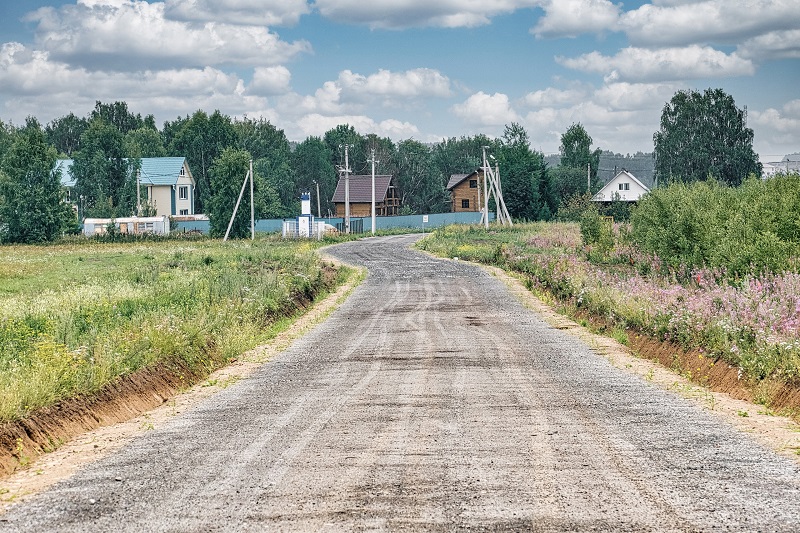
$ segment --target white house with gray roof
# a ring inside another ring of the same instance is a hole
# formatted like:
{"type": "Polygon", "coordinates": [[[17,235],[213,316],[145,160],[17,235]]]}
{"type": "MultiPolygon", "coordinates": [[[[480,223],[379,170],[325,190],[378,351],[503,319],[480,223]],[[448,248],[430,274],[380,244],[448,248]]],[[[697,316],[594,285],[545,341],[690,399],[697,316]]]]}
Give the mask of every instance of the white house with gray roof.
{"type": "Polygon", "coordinates": [[[615,200],[629,202],[636,202],[645,194],[651,190],[638,180],[633,174],[623,169],[599,191],[593,196],[592,201],[597,202],[611,202],[615,200]]]}
{"type": "MultiPolygon", "coordinates": [[[[185,157],[158,157],[154,158],[142,158],[139,173],[140,186],[147,191],[147,201],[155,207],[157,216],[168,216],[195,215],[194,206],[196,185],[185,157]]],[[[73,159],[57,160],[56,169],[61,171],[61,182],[67,191],[67,199],[73,203],[78,200],[72,196],[72,189],[76,186],[76,181],[71,172],[73,159]]]]}

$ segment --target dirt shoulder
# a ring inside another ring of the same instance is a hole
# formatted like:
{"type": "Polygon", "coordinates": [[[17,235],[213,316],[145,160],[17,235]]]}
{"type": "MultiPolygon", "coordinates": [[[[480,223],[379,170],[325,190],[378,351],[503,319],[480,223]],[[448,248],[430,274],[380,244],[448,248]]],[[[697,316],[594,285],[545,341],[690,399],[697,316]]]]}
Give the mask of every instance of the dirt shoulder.
{"type": "MultiPolygon", "coordinates": [[[[202,381],[189,388],[181,387],[180,380],[168,378],[153,372],[139,378],[140,386],[124,396],[109,398],[104,402],[99,398],[93,407],[95,416],[107,423],[101,427],[87,430],[77,423],[68,428],[73,434],[70,440],[53,451],[33,457],[24,457],[25,467],[0,480],[0,514],[4,513],[10,505],[25,499],[70,476],[81,467],[97,460],[117,450],[137,436],[161,426],[171,419],[219,391],[250,375],[262,365],[318,324],[340,305],[363,279],[363,270],[352,273],[349,280],[303,315],[288,329],[277,335],[270,343],[251,350],[232,363],[214,372],[202,381]]],[[[324,257],[327,262],[337,262],[331,257],[324,257]]],[[[46,432],[48,428],[42,427],[39,431],[46,432]]]]}

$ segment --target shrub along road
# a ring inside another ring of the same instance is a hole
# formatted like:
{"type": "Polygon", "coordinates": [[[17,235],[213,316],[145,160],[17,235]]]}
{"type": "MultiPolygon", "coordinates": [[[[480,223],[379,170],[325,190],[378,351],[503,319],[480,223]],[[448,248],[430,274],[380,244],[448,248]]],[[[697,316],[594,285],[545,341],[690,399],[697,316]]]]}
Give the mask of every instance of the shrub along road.
{"type": "Polygon", "coordinates": [[[342,244],[328,250],[338,259],[368,267],[369,277],[330,318],[248,378],[224,390],[160,429],[148,432],[126,447],[1,516],[0,531],[260,531],[265,529],[312,530],[460,530],[464,529],[513,530],[782,530],[800,527],[800,471],[794,462],[772,453],[690,402],[616,368],[567,333],[550,327],[515,299],[501,281],[466,263],[434,259],[406,248],[417,237],[395,236],[342,244]]]}

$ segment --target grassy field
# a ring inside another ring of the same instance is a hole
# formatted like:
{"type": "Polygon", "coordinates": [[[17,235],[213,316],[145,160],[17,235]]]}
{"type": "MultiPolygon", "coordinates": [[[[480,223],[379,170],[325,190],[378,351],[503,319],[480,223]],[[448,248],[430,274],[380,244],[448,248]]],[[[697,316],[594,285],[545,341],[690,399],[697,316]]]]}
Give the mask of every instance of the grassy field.
{"type": "Polygon", "coordinates": [[[698,268],[685,275],[664,267],[657,257],[644,255],[630,245],[617,245],[610,250],[583,244],[578,224],[566,223],[519,224],[511,228],[448,227],[419,242],[420,247],[438,255],[496,265],[523,275],[531,289],[544,299],[554,302],[564,311],[575,316],[585,313],[601,318],[612,327],[610,333],[624,341],[626,330],[633,330],[658,339],[674,342],[689,350],[697,350],[714,360],[723,360],[739,368],[741,378],[757,383],[765,379],[788,383],[800,383],[800,275],[793,272],[755,274],[731,280],[724,271],[698,268]]]}
{"type": "Polygon", "coordinates": [[[156,363],[176,363],[202,373],[211,370],[275,335],[274,325],[338,283],[344,275],[344,270],[334,271],[325,267],[315,252],[315,243],[283,242],[273,238],[261,238],[254,241],[221,242],[213,240],[106,243],[86,241],[48,246],[5,246],[0,249],[3,259],[0,265],[0,422],[18,419],[35,410],[77,395],[95,392],[119,376],[156,363]]]}

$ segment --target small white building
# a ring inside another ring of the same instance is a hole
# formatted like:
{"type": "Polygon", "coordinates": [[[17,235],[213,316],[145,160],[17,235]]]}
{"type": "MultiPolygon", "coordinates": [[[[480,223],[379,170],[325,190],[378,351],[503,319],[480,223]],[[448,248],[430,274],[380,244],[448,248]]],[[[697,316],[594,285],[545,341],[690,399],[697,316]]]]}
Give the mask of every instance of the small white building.
{"type": "Polygon", "coordinates": [[[170,221],[167,215],[152,217],[122,217],[113,219],[107,218],[88,218],[84,219],[83,233],[87,236],[102,235],[107,233],[109,224],[113,224],[121,234],[130,234],[137,235],[146,234],[167,235],[170,231],[170,221]]]}
{"type": "Polygon", "coordinates": [[[642,196],[651,190],[641,182],[633,174],[623,169],[592,197],[592,201],[597,202],[607,202],[618,201],[635,202],[639,200],[642,196]]]}

